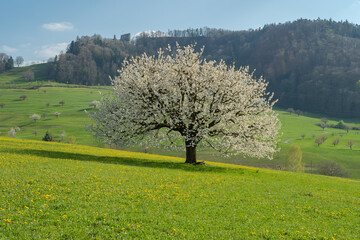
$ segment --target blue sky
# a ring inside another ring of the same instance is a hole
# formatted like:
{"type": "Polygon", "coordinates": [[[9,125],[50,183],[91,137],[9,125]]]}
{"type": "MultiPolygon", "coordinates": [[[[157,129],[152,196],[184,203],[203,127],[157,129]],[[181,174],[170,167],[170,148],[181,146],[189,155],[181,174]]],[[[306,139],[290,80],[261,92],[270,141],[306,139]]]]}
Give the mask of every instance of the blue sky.
{"type": "Polygon", "coordinates": [[[332,19],[337,21],[346,20],[352,23],[360,24],[360,0],[269,0],[251,0],[247,1],[239,0],[183,0],[179,1],[165,0],[61,0],[0,0],[1,11],[0,18],[0,51],[12,56],[23,56],[27,63],[35,61],[45,61],[66,49],[67,44],[78,36],[98,34],[111,39],[115,34],[118,38],[122,34],[129,33],[134,34],[148,30],[158,30],[166,32],[169,30],[205,27],[220,28],[231,30],[246,30],[251,28],[255,29],[270,23],[283,23],[287,21],[293,21],[300,18],[313,19],[332,19]]]}

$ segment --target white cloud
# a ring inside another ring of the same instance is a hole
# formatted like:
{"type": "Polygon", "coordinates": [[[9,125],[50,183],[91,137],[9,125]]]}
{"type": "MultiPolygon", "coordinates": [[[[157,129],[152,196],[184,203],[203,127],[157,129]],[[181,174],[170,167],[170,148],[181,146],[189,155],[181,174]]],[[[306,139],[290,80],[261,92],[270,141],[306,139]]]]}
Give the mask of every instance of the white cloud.
{"type": "Polygon", "coordinates": [[[31,46],[31,43],[23,43],[25,44],[21,44],[20,47],[22,48],[26,48],[31,46]]]}
{"type": "Polygon", "coordinates": [[[59,23],[51,23],[43,24],[42,27],[47,30],[54,31],[65,31],[74,29],[74,27],[72,23],[68,22],[61,22],[59,23]]]}
{"type": "Polygon", "coordinates": [[[5,52],[14,53],[18,51],[18,49],[10,47],[6,45],[3,45],[2,48],[5,52]]]}
{"type": "Polygon", "coordinates": [[[48,59],[54,57],[60,53],[62,51],[66,51],[66,49],[68,45],[68,43],[64,42],[63,43],[51,44],[42,46],[40,50],[35,51],[35,55],[40,58],[43,59],[48,59]]]}

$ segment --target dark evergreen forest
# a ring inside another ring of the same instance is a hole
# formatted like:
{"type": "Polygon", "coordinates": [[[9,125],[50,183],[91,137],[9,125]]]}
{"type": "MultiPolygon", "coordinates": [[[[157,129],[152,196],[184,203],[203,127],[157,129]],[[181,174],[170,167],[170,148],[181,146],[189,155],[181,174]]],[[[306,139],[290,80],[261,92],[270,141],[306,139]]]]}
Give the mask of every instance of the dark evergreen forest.
{"type": "Polygon", "coordinates": [[[168,44],[175,45],[177,41],[181,46],[196,43],[198,48],[205,46],[204,55],[206,59],[224,60],[229,64],[233,64],[237,66],[248,65],[255,70],[255,75],[265,77],[269,82],[269,91],[273,92],[278,100],[277,107],[299,109],[306,111],[344,117],[360,117],[360,91],[359,87],[360,73],[360,26],[345,22],[337,22],[330,20],[307,20],[301,19],[294,22],[266,25],[261,29],[242,31],[231,31],[205,28],[199,29],[173,30],[165,34],[140,35],[135,41],[127,42],[115,38],[109,39],[103,38],[99,35],[81,37],[71,42],[66,53],[60,55],[49,61],[48,68],[48,76],[59,82],[89,85],[110,85],[109,76],[115,76],[123,61],[126,57],[139,55],[145,52],[149,54],[155,54],[159,48],[166,48],[168,44]]]}

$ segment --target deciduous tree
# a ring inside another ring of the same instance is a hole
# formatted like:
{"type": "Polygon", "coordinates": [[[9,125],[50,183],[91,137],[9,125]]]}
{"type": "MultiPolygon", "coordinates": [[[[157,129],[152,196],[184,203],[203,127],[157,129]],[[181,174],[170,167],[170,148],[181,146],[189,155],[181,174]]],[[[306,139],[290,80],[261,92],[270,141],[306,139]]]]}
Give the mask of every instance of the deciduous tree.
{"type": "Polygon", "coordinates": [[[91,107],[97,108],[100,104],[100,102],[96,100],[92,101],[89,105],[91,107]]]}
{"type": "Polygon", "coordinates": [[[25,59],[21,56],[17,56],[15,61],[18,67],[23,64],[24,60],[25,59]]]}
{"type": "Polygon", "coordinates": [[[29,117],[29,118],[33,120],[35,121],[33,122],[35,122],[41,118],[40,115],[36,114],[34,114],[29,117]]]}
{"type": "Polygon", "coordinates": [[[28,70],[24,73],[24,77],[26,81],[30,81],[34,80],[35,74],[34,76],[34,72],[30,69],[28,70]]]}
{"type": "Polygon", "coordinates": [[[351,150],[354,145],[354,141],[350,139],[347,143],[347,145],[351,150]]]}
{"type": "Polygon", "coordinates": [[[304,171],[304,167],[302,163],[302,152],[299,146],[297,145],[291,145],[291,146],[287,155],[286,168],[286,170],[291,171],[299,172],[303,172],[304,171]]]}
{"type": "Polygon", "coordinates": [[[267,82],[262,78],[255,78],[247,66],[236,70],[234,66],[229,67],[223,62],[208,61],[202,58],[203,49],[196,53],[192,45],[182,48],[177,45],[175,51],[168,49],[166,54],[160,49],[156,57],[144,54],[140,57],[125,60],[119,76],[112,79],[113,87],[113,94],[102,99],[102,103],[98,111],[92,114],[88,113],[95,123],[88,127],[94,135],[108,144],[115,145],[122,145],[141,142],[164,144],[164,140],[174,146],[181,142],[186,149],[186,163],[196,164],[196,150],[198,146],[205,145],[229,154],[241,153],[255,157],[272,157],[273,153],[277,151],[278,133],[280,125],[277,115],[272,109],[275,103],[272,99],[272,94],[266,93],[267,82]]]}

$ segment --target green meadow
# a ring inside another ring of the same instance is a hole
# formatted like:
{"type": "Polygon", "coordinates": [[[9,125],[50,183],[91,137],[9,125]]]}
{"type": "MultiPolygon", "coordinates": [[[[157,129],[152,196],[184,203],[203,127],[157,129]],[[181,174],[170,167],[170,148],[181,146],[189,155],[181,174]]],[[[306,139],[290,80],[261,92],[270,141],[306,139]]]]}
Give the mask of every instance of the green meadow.
{"type": "Polygon", "coordinates": [[[42,88],[32,90],[26,89],[0,89],[0,102],[5,104],[4,108],[0,108],[0,130],[3,136],[6,136],[11,127],[20,127],[20,131],[15,136],[24,139],[34,139],[41,140],[47,130],[52,133],[57,140],[61,140],[59,137],[61,131],[65,131],[67,137],[63,139],[67,139],[71,136],[75,137],[78,143],[89,145],[94,145],[95,141],[89,135],[85,130],[85,123],[90,121],[85,111],[93,111],[93,107],[88,106],[94,100],[100,100],[101,96],[98,91],[104,91],[103,89],[83,88],[47,87],[40,87],[42,88]],[[41,115],[41,119],[35,121],[29,118],[33,114],[41,115]],[[24,95],[28,96],[24,101],[19,98],[24,95]],[[58,117],[54,116],[55,111],[61,114],[58,117]],[[60,104],[61,100],[65,102],[65,105],[60,104]],[[37,133],[35,136],[35,130],[37,133]]]}
{"type": "Polygon", "coordinates": [[[283,239],[358,239],[360,230],[360,185],[358,181],[317,175],[270,170],[219,163],[207,162],[207,166],[196,166],[184,164],[184,159],[77,145],[5,138],[0,137],[0,239],[283,239]]]}
{"type": "MultiPolygon", "coordinates": [[[[0,110],[0,136],[7,136],[10,128],[18,126],[21,130],[16,133],[16,138],[34,140],[41,140],[47,130],[52,134],[56,141],[73,142],[80,144],[105,147],[92,138],[84,127],[91,122],[84,111],[97,111],[89,105],[92,100],[101,100],[101,95],[109,91],[110,87],[96,87],[74,86],[49,82],[46,78],[46,69],[44,64],[29,67],[15,68],[8,72],[0,75],[0,103],[6,104],[0,110]],[[34,71],[36,80],[29,83],[24,80],[23,73],[29,69],[34,71]],[[29,118],[33,113],[41,116],[40,120],[34,121],[29,118]],[[62,131],[67,135],[63,138],[59,138],[62,131]],[[28,96],[25,100],[20,99],[22,95],[28,96]],[[54,116],[55,111],[60,113],[59,117],[54,116]],[[65,105],[59,104],[63,100],[65,105]]],[[[263,159],[254,159],[243,156],[237,156],[225,157],[210,149],[199,149],[198,156],[200,160],[223,162],[267,168],[280,169],[284,167],[288,150],[291,144],[296,144],[300,146],[303,154],[303,162],[305,166],[306,172],[316,173],[318,166],[325,161],[331,161],[340,164],[349,174],[351,178],[360,178],[360,131],[352,130],[348,133],[344,130],[328,128],[324,131],[318,125],[323,115],[307,114],[300,116],[278,109],[277,111],[282,124],[281,137],[279,144],[280,152],[275,155],[273,160],[263,159]],[[323,135],[329,137],[322,145],[317,146],[314,139],[323,135]],[[353,140],[355,144],[351,150],[347,145],[348,140],[353,140]],[[338,137],[340,141],[337,146],[333,146],[332,141],[338,137]]],[[[144,149],[143,147],[131,146],[122,149],[128,150],[180,157],[184,156],[184,151],[168,151],[161,149],[144,149]]],[[[335,124],[341,120],[352,126],[360,127],[360,121],[356,119],[342,119],[328,117],[330,123],[335,124]]]]}

